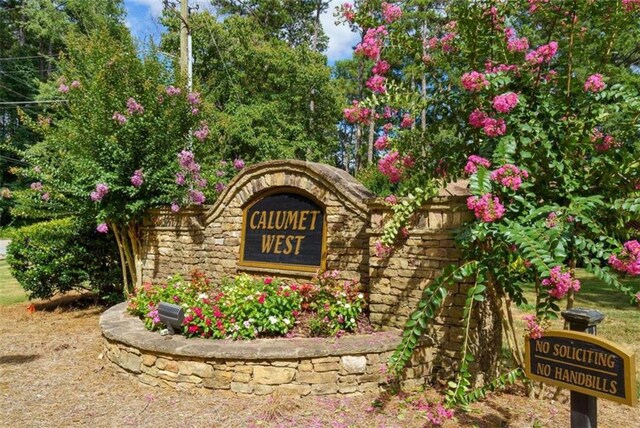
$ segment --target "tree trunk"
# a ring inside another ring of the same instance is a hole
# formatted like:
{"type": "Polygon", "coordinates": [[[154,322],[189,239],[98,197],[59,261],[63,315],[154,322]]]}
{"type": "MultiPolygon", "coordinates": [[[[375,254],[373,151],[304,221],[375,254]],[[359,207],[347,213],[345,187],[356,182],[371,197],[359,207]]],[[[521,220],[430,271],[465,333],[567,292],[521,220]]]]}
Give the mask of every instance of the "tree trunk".
{"type": "Polygon", "coordinates": [[[141,243],[139,231],[139,225],[132,221],[124,226],[112,223],[111,227],[114,233],[119,251],[123,283],[123,291],[126,297],[142,285],[142,270],[141,243]]]}

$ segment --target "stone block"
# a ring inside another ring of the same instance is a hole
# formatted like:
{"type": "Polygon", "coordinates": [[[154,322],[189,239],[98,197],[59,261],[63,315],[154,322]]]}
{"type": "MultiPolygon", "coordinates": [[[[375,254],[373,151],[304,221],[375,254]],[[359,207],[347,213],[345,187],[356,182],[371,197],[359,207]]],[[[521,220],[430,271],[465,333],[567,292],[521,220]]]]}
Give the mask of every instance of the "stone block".
{"type": "Polygon", "coordinates": [[[371,382],[367,383],[363,383],[358,386],[358,391],[361,392],[377,392],[381,389],[380,388],[379,384],[376,382],[371,382]]]}
{"type": "Polygon", "coordinates": [[[309,385],[287,384],[289,385],[283,385],[277,386],[275,390],[283,394],[283,395],[304,396],[308,395],[311,391],[311,386],[309,385]]]}
{"type": "Polygon", "coordinates": [[[176,361],[163,358],[158,358],[155,365],[158,369],[178,373],[179,371],[179,365],[176,361]]]}
{"type": "Polygon", "coordinates": [[[340,384],[338,388],[338,392],[342,394],[348,394],[353,393],[358,391],[358,385],[356,384],[352,385],[348,384],[344,385],[340,384]]]}
{"type": "Polygon", "coordinates": [[[319,372],[336,371],[340,370],[340,364],[337,362],[332,362],[330,363],[318,363],[313,365],[315,371],[319,372]]]}
{"type": "Polygon", "coordinates": [[[212,377],[203,379],[203,383],[206,388],[217,389],[229,389],[233,376],[233,372],[227,371],[219,371],[215,370],[212,377]]]}
{"type": "Polygon", "coordinates": [[[125,369],[131,372],[136,373],[141,373],[141,368],[142,358],[138,355],[133,354],[128,352],[121,352],[118,359],[120,366],[125,369]]]}
{"type": "MultiPolygon", "coordinates": [[[[254,386],[250,384],[237,382],[232,382],[230,385],[231,392],[232,391],[236,393],[250,394],[253,392],[254,386]]],[[[205,385],[206,387],[206,382],[205,385]]]]}
{"type": "Polygon", "coordinates": [[[313,365],[312,363],[305,361],[306,362],[301,362],[298,366],[298,371],[301,372],[310,372],[314,370],[313,365]]]}
{"type": "Polygon", "coordinates": [[[181,361],[178,363],[179,369],[179,373],[182,375],[192,375],[192,374],[201,378],[207,378],[213,376],[214,370],[212,366],[208,364],[200,362],[186,361],[181,361]]]}
{"type": "Polygon", "coordinates": [[[270,385],[259,384],[255,384],[253,388],[253,394],[258,395],[266,395],[270,394],[274,391],[274,387],[270,385]]]}
{"type": "Polygon", "coordinates": [[[251,374],[247,373],[235,372],[233,375],[232,380],[235,382],[239,382],[246,383],[250,382],[251,378],[252,378],[251,374]]]}
{"type": "Polygon", "coordinates": [[[145,384],[148,385],[156,387],[160,385],[160,384],[157,378],[148,374],[144,373],[142,373],[138,378],[140,382],[145,384]]]}
{"type": "Polygon", "coordinates": [[[253,373],[254,380],[256,384],[269,385],[276,385],[288,383],[292,381],[296,373],[295,369],[290,368],[270,367],[258,366],[254,368],[253,373]]]}
{"type": "Polygon", "coordinates": [[[341,359],[341,366],[347,373],[352,374],[365,373],[367,361],[365,356],[342,356],[341,359]]]}
{"type": "Polygon", "coordinates": [[[153,355],[148,354],[144,354],[142,357],[142,364],[145,366],[149,366],[149,367],[154,365],[157,359],[157,357],[153,355]]]}
{"type": "Polygon", "coordinates": [[[338,372],[323,372],[319,373],[309,372],[299,372],[297,375],[296,380],[300,383],[316,384],[329,383],[336,383],[338,379],[338,372]]]}
{"type": "Polygon", "coordinates": [[[324,395],[333,394],[337,393],[338,389],[338,385],[335,383],[323,383],[319,384],[315,384],[311,386],[311,395],[324,395]]]}
{"type": "Polygon", "coordinates": [[[336,362],[336,363],[340,361],[340,358],[338,357],[324,357],[320,358],[315,358],[310,361],[315,365],[315,364],[324,363],[331,363],[336,362]]]}

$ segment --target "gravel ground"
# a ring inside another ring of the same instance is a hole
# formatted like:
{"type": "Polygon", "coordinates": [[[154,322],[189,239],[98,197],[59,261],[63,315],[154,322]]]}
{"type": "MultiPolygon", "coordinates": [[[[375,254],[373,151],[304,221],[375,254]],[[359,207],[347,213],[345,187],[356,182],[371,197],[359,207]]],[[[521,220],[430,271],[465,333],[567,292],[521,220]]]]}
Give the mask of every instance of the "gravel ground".
{"type": "MultiPolygon", "coordinates": [[[[70,303],[64,299],[44,304],[36,304],[37,312],[30,314],[25,303],[0,308],[0,427],[153,427],[166,426],[199,427],[415,427],[429,426],[424,413],[414,403],[420,399],[435,400],[438,396],[434,391],[406,396],[364,396],[341,398],[317,397],[292,398],[288,397],[239,397],[229,393],[212,392],[207,390],[182,391],[149,387],[117,369],[102,357],[102,342],[97,319],[104,308],[70,303]]],[[[568,427],[569,409],[566,393],[559,403],[548,400],[528,400],[519,386],[508,393],[494,394],[486,401],[474,405],[470,413],[456,412],[456,419],[447,423],[445,427],[568,427]]],[[[640,426],[640,410],[600,400],[599,422],[601,427],[640,426]]]]}

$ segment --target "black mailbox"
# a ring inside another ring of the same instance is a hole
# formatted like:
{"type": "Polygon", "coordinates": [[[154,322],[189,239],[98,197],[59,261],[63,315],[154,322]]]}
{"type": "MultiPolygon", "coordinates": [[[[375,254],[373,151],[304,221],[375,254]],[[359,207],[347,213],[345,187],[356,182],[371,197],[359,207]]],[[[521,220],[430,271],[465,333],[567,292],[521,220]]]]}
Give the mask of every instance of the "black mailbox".
{"type": "Polygon", "coordinates": [[[176,330],[180,331],[184,318],[184,311],[181,306],[164,302],[160,302],[157,308],[159,317],[161,322],[166,326],[168,331],[172,334],[174,334],[176,330]]]}

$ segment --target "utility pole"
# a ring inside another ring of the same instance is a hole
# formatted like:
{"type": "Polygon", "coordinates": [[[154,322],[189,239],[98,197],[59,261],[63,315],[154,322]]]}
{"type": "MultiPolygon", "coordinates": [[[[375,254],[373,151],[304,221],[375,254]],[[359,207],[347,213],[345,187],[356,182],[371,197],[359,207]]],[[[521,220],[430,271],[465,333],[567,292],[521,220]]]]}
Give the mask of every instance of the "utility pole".
{"type": "Polygon", "coordinates": [[[188,0],[181,0],[180,9],[180,62],[181,72],[183,76],[187,77],[187,85],[190,90],[192,85],[191,68],[191,54],[190,37],[191,39],[190,30],[188,24],[188,17],[189,13],[188,0]]]}

